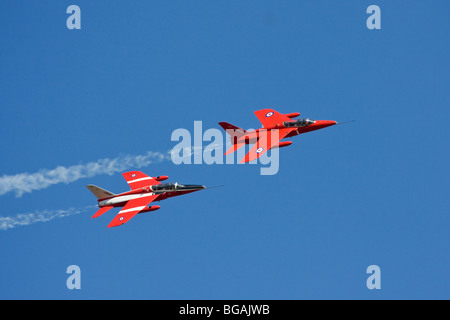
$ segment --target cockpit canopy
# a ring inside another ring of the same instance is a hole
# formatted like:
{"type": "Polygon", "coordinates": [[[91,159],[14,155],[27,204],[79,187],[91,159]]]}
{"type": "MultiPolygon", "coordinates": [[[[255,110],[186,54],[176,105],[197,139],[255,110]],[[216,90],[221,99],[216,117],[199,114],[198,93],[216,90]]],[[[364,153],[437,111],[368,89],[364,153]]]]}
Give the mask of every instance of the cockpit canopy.
{"type": "Polygon", "coordinates": [[[299,120],[291,121],[287,121],[283,123],[284,126],[288,128],[291,127],[304,127],[309,125],[315,123],[315,121],[308,119],[297,119],[299,120]]]}
{"type": "Polygon", "coordinates": [[[177,183],[164,183],[166,184],[152,185],[151,188],[154,191],[174,191],[178,189],[182,185],[180,185],[177,183]]]}
{"type": "Polygon", "coordinates": [[[151,186],[152,191],[160,193],[166,192],[183,191],[194,191],[198,190],[205,189],[205,186],[201,185],[187,185],[179,184],[175,182],[176,183],[169,183],[154,185],[151,186]]]}

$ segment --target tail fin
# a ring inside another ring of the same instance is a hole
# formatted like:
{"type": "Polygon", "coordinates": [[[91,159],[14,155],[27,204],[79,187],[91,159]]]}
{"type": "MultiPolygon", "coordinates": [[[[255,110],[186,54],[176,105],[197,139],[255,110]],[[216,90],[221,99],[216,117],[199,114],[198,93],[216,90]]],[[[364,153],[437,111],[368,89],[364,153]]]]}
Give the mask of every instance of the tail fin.
{"type": "Polygon", "coordinates": [[[101,199],[110,197],[115,196],[115,194],[99,187],[94,185],[87,185],[86,187],[98,198],[96,199],[101,199]]]}
{"type": "Polygon", "coordinates": [[[220,122],[219,124],[230,136],[231,143],[233,144],[233,145],[237,143],[238,138],[246,134],[246,130],[243,129],[233,125],[226,122],[220,122]]]}
{"type": "Polygon", "coordinates": [[[234,132],[238,134],[243,134],[247,131],[243,129],[233,125],[226,122],[220,122],[219,124],[227,133],[234,132]]]}
{"type": "Polygon", "coordinates": [[[219,124],[230,136],[231,144],[233,145],[225,152],[225,156],[235,151],[245,145],[245,142],[237,142],[238,138],[246,134],[246,130],[243,129],[233,125],[226,122],[220,122],[219,124]]]}

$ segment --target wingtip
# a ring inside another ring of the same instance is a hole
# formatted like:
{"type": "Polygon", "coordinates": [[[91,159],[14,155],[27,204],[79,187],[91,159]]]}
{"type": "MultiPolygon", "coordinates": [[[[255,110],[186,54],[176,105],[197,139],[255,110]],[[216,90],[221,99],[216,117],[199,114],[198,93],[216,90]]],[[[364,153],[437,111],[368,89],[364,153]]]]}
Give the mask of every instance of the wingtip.
{"type": "Polygon", "coordinates": [[[224,155],[226,155],[230,154],[234,152],[234,150],[229,150],[225,152],[224,155]]]}
{"type": "Polygon", "coordinates": [[[118,224],[111,222],[112,223],[108,224],[107,228],[108,228],[116,227],[121,225],[123,224],[118,224]]]}

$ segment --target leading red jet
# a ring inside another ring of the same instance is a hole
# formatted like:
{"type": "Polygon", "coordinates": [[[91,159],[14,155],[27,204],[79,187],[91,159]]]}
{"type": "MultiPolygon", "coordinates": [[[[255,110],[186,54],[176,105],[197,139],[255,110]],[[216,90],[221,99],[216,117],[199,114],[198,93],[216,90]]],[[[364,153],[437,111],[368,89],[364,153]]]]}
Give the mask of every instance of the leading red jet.
{"type": "Polygon", "coordinates": [[[99,209],[91,218],[96,218],[115,207],[123,207],[120,211],[110,223],[107,227],[113,227],[121,225],[127,222],[137,214],[152,211],[158,210],[161,206],[147,206],[154,201],[160,201],[168,198],[185,194],[205,189],[206,187],[202,185],[183,185],[176,183],[167,183],[161,184],[161,181],[168,179],[168,176],[150,177],[139,171],[130,171],[122,174],[125,179],[131,188],[130,191],[119,194],[115,194],[94,185],[87,185],[87,188],[97,197],[99,209]]]}
{"type": "Polygon", "coordinates": [[[241,161],[241,163],[249,162],[255,160],[272,148],[279,148],[291,145],[292,141],[285,141],[281,142],[280,140],[298,135],[304,133],[324,128],[337,124],[337,122],[332,120],[320,120],[300,119],[296,120],[292,118],[298,117],[301,113],[296,113],[282,114],[272,109],[264,109],[253,112],[260,121],[263,127],[259,129],[251,131],[247,131],[226,122],[220,122],[219,124],[231,137],[232,147],[226,151],[225,155],[229,154],[237,150],[247,144],[255,144],[241,161]]]}

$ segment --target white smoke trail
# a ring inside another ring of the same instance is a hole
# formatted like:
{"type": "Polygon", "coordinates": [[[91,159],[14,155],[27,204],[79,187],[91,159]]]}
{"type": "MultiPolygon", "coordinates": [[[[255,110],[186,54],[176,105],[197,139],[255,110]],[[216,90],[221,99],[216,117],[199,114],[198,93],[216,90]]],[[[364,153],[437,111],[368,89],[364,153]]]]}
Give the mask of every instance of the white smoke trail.
{"type": "Polygon", "coordinates": [[[20,226],[24,226],[36,223],[37,222],[46,222],[56,218],[59,218],[82,213],[91,210],[98,206],[86,206],[88,207],[76,208],[71,208],[64,210],[40,210],[33,212],[29,213],[19,214],[12,216],[0,217],[0,230],[6,230],[20,226]]]}
{"type": "Polygon", "coordinates": [[[111,175],[132,168],[139,168],[147,166],[153,163],[158,163],[166,160],[170,160],[170,152],[162,153],[149,151],[142,155],[126,155],[117,157],[112,159],[106,158],[85,164],[69,166],[70,167],[59,166],[53,169],[42,169],[35,173],[23,173],[12,175],[3,175],[0,179],[0,196],[12,192],[18,197],[22,196],[25,193],[31,193],[32,191],[44,189],[55,184],[64,183],[70,183],[83,178],[91,177],[102,174],[106,174],[111,175]]]}
{"type": "MultiPolygon", "coordinates": [[[[172,160],[171,155],[172,149],[165,153],[149,151],[141,155],[124,155],[112,159],[106,158],[85,164],[69,166],[70,167],[59,166],[53,169],[42,169],[35,173],[22,173],[14,175],[3,175],[0,179],[0,196],[12,192],[18,197],[22,196],[25,193],[31,193],[32,191],[44,189],[55,184],[63,183],[67,184],[83,178],[91,177],[102,174],[106,174],[111,175],[118,172],[122,172],[128,169],[145,167],[153,163],[157,163],[172,160]]],[[[0,216],[0,230],[6,230],[20,226],[24,226],[40,222],[46,222],[54,219],[82,213],[98,206],[88,206],[81,208],[73,208],[57,210],[38,210],[33,212],[20,214],[13,216],[0,216]]],[[[190,156],[203,150],[203,147],[191,147],[183,149],[183,154],[190,156]]]]}

